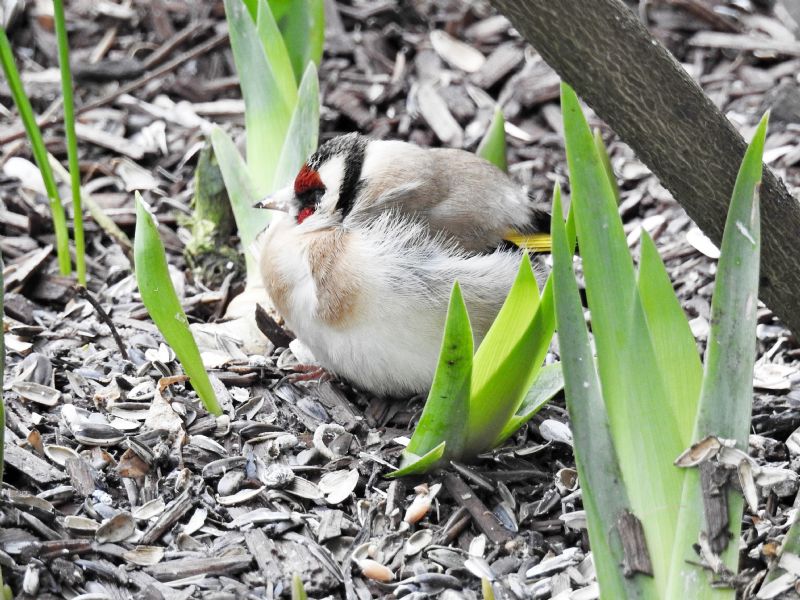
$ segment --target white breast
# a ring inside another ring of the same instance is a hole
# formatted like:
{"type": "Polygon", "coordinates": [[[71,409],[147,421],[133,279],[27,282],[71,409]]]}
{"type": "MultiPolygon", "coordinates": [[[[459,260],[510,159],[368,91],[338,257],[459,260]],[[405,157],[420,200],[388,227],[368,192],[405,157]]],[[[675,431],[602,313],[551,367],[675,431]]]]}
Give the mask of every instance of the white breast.
{"type": "Polygon", "coordinates": [[[329,326],[318,317],[315,285],[302,246],[297,240],[283,239],[278,243],[267,241],[267,251],[278,253],[271,262],[282,270],[282,276],[291,282],[284,318],[299,339],[309,347],[321,365],[366,390],[381,394],[404,395],[426,392],[431,384],[437,361],[450,292],[455,278],[460,282],[470,315],[477,344],[488,328],[506,297],[519,264],[520,253],[500,251],[486,255],[468,256],[440,239],[431,239],[424,226],[400,219],[388,212],[369,224],[353,230],[346,263],[350,266],[346,275],[359,292],[358,311],[343,327],[329,326]]]}

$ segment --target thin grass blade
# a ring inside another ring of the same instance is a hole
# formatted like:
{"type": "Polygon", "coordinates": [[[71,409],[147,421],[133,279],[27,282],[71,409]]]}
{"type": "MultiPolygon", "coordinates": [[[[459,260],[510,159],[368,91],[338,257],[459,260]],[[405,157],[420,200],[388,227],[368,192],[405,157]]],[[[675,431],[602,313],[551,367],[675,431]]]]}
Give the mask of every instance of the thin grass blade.
{"type": "MultiPolygon", "coordinates": [[[[724,231],[712,305],[712,323],[705,360],[705,368],[693,440],[697,441],[711,435],[736,440],[737,448],[746,451],[752,406],[752,379],[755,356],[755,333],[760,254],[760,222],[758,190],[761,182],[763,165],[762,159],[768,120],[767,113],[761,121],[743,159],[734,188],[724,231]]],[[[670,597],[701,598],[732,598],[736,595],[732,589],[719,590],[699,589],[686,583],[707,576],[695,564],[696,554],[692,548],[704,527],[702,495],[697,469],[688,469],[684,487],[672,565],[670,597]]],[[[722,556],[724,565],[736,572],[743,500],[740,492],[728,492],[730,530],[732,538],[722,556]]]]}
{"type": "MultiPolygon", "coordinates": [[[[573,435],[576,461],[581,487],[584,509],[587,515],[590,543],[603,598],[655,598],[653,580],[640,575],[632,578],[623,577],[620,566],[624,558],[621,540],[617,530],[617,520],[622,513],[632,511],[622,476],[605,409],[600,384],[595,367],[572,264],[573,260],[564,224],[560,218],[552,218],[554,294],[567,405],[573,435]]],[[[555,194],[553,215],[562,215],[559,194],[555,194]]]]}
{"type": "Polygon", "coordinates": [[[255,188],[256,196],[260,197],[272,191],[270,188],[294,107],[287,103],[272,67],[268,61],[255,24],[242,0],[224,0],[230,32],[230,39],[245,104],[245,121],[247,140],[247,163],[255,188]]]}
{"type": "Polygon", "coordinates": [[[634,513],[642,521],[659,592],[665,589],[676,526],[676,515],[684,473],[671,463],[684,446],[674,414],[682,409],[674,406],[675,399],[669,397],[650,337],[643,307],[638,294],[633,266],[613,191],[576,95],[566,84],[562,84],[562,108],[574,213],[598,358],[598,370],[613,440],[634,513]]]}
{"type": "MultiPolygon", "coordinates": [[[[4,377],[5,357],[4,334],[0,335],[0,486],[2,486],[4,466],[4,442],[5,420],[5,410],[3,394],[4,386],[3,387],[4,377]]],[[[4,315],[4,264],[0,253],[0,315],[4,315]]],[[[2,571],[0,571],[0,591],[2,588],[2,571]]]]}
{"type": "MultiPolygon", "coordinates": [[[[4,466],[4,442],[5,420],[5,411],[3,394],[4,386],[5,351],[4,344],[4,335],[0,334],[0,486],[2,486],[4,466]]],[[[4,265],[0,254],[0,315],[4,315],[4,265]]],[[[0,567],[0,596],[4,599],[11,599],[13,595],[10,587],[4,584],[2,572],[2,567],[0,567]]]]}
{"type": "Polygon", "coordinates": [[[308,157],[316,150],[318,142],[320,111],[319,85],[316,66],[309,61],[298,91],[298,97],[281,154],[273,185],[273,189],[279,189],[292,181],[308,157]]]}
{"type": "Polygon", "coordinates": [[[166,341],[174,351],[206,410],[215,415],[221,415],[222,411],[215,394],[194,339],[189,328],[188,321],[170,279],[165,252],[152,215],[137,191],[135,200],[137,214],[136,229],[134,243],[134,258],[136,278],[142,300],[151,317],[166,341]]]}
{"type": "Polygon", "coordinates": [[[508,171],[505,131],[504,127],[505,123],[502,109],[498,106],[496,109],[488,129],[478,146],[476,154],[489,161],[499,168],[504,171],[508,171]]]}
{"type": "Polygon", "coordinates": [[[53,0],[55,27],[61,76],[65,130],[73,209],[73,225],[76,259],[76,269],[79,285],[86,286],[85,245],[80,184],[81,186],[74,110],[73,87],[69,61],[69,47],[63,0],[53,0]]]}
{"type": "Polygon", "coordinates": [[[0,61],[14,102],[19,112],[30,143],[33,155],[42,177],[49,200],[56,240],[57,256],[60,270],[63,275],[71,274],[71,262],[69,252],[69,237],[64,208],[61,202],[56,183],[48,161],[46,148],[32,108],[29,100],[24,90],[20,76],[15,63],[12,50],[4,27],[0,27],[0,61]]]}

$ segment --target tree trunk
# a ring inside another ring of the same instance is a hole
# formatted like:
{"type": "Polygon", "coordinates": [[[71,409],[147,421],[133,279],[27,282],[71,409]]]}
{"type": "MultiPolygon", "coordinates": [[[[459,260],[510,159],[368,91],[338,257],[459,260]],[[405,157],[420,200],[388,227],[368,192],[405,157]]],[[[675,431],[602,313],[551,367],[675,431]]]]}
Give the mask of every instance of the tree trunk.
{"type": "MultiPolygon", "coordinates": [[[[634,13],[619,0],[490,0],[543,57],[616,132],[650,168],[705,233],[719,245],[735,180],[746,146],[741,136],[668,51],[652,37],[634,13]]],[[[761,298],[796,335],[800,335],[800,269],[798,265],[797,241],[800,230],[800,206],[770,169],[765,167],[761,191],[762,233],[761,298]]]]}

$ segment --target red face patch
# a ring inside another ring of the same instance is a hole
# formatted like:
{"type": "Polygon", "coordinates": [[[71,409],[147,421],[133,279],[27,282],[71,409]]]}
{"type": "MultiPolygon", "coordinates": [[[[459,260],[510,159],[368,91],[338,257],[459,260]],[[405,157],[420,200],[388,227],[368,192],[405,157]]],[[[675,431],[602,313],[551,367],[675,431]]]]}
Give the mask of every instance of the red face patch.
{"type": "Polygon", "coordinates": [[[300,209],[297,216],[297,223],[300,224],[315,212],[317,199],[325,192],[325,187],[317,171],[305,164],[301,169],[296,178],[294,184],[294,192],[301,205],[300,209]]]}
{"type": "Polygon", "coordinates": [[[297,221],[298,225],[300,224],[307,218],[314,214],[314,208],[309,206],[301,209],[298,213],[297,217],[297,221]]]}
{"type": "Polygon", "coordinates": [[[319,189],[324,190],[325,187],[317,171],[307,166],[309,165],[304,165],[296,177],[294,184],[294,190],[296,195],[299,196],[309,191],[319,189]]]}

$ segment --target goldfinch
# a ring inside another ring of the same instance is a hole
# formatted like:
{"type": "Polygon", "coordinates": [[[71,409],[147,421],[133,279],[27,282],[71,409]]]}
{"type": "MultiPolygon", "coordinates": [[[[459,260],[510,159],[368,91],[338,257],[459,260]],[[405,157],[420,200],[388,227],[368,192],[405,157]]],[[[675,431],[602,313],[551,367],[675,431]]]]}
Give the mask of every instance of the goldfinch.
{"type": "Polygon", "coordinates": [[[293,183],[256,205],[285,213],[274,217],[264,235],[260,264],[265,287],[273,304],[291,330],[310,349],[321,366],[362,389],[381,395],[402,396],[426,392],[430,388],[438,358],[450,292],[455,279],[460,283],[477,345],[495,318],[513,282],[522,256],[520,248],[546,246],[549,215],[534,208],[530,198],[503,172],[476,155],[456,149],[426,149],[407,142],[371,140],[357,133],[334,138],[317,149],[297,175],[293,183]]]}

